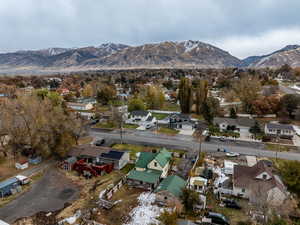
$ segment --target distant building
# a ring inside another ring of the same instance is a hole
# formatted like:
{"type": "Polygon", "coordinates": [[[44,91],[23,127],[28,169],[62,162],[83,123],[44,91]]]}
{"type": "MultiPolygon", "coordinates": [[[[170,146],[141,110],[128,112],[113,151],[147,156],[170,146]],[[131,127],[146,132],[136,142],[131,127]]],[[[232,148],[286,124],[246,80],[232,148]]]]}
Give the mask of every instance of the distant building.
{"type": "Polygon", "coordinates": [[[93,109],[93,104],[89,103],[81,103],[73,102],[69,102],[68,101],[67,106],[70,108],[77,111],[77,110],[82,111],[87,111],[93,109]]]}
{"type": "Polygon", "coordinates": [[[264,128],[265,134],[266,134],[270,136],[279,137],[283,137],[290,138],[292,139],[296,133],[292,125],[285,124],[273,123],[268,123],[266,124],[265,125],[265,130],[264,128]]]}
{"type": "Polygon", "coordinates": [[[218,126],[220,130],[224,131],[229,129],[230,130],[236,130],[240,132],[249,132],[249,129],[256,124],[254,119],[246,118],[235,118],[237,119],[229,118],[225,118],[217,117],[213,119],[213,124],[218,126]]]}

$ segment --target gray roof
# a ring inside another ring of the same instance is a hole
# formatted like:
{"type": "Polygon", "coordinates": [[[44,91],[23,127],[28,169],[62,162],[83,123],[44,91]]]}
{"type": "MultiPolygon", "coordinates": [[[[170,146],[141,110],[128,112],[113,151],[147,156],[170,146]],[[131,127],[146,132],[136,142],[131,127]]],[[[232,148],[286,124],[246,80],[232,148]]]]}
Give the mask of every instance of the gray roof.
{"type": "Polygon", "coordinates": [[[241,117],[243,118],[237,118],[235,119],[231,118],[227,118],[215,117],[213,123],[216,124],[227,123],[229,125],[234,126],[232,125],[236,126],[251,127],[255,124],[255,120],[253,119],[247,118],[241,117]]]}
{"type": "Polygon", "coordinates": [[[136,116],[147,116],[149,112],[147,111],[141,110],[137,110],[139,111],[133,111],[132,110],[131,115],[136,116]]]}
{"type": "Polygon", "coordinates": [[[270,129],[285,130],[289,130],[294,131],[294,129],[292,125],[285,124],[273,123],[269,123],[265,125],[268,127],[266,128],[270,129]]]}
{"type": "Polygon", "coordinates": [[[188,114],[178,113],[173,113],[169,115],[169,118],[173,118],[182,119],[190,120],[191,118],[192,117],[188,114]]]}
{"type": "Polygon", "coordinates": [[[153,117],[151,116],[149,116],[146,121],[152,121],[153,119],[153,117]]]}

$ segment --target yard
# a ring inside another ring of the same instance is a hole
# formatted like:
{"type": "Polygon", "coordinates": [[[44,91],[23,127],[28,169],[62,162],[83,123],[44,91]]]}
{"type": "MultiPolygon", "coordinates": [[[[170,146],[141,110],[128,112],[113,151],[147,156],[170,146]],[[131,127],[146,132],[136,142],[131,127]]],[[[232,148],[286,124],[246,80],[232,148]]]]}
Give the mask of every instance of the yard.
{"type": "Polygon", "coordinates": [[[93,126],[93,128],[97,128],[108,129],[115,129],[117,128],[115,124],[111,122],[104,122],[102,123],[97,123],[97,124],[93,126]]]}
{"type": "Polygon", "coordinates": [[[131,129],[135,129],[139,127],[138,125],[132,124],[124,124],[123,128],[131,129]]]}
{"type": "Polygon", "coordinates": [[[126,151],[130,151],[130,158],[132,159],[136,159],[136,153],[144,151],[148,151],[149,152],[158,148],[154,147],[152,147],[139,145],[123,144],[116,144],[111,147],[118,150],[126,151]]]}
{"type": "Polygon", "coordinates": [[[170,135],[175,135],[179,133],[179,131],[171,128],[160,127],[158,130],[158,133],[170,135]]]}
{"type": "Polygon", "coordinates": [[[152,113],[153,118],[154,117],[156,117],[157,120],[161,120],[165,119],[168,115],[169,114],[159,113],[152,113]]]}
{"type": "MultiPolygon", "coordinates": [[[[24,172],[25,170],[20,170],[16,169],[15,165],[15,161],[13,157],[8,156],[8,158],[5,158],[1,157],[0,160],[0,181],[2,181],[6,179],[14,176],[20,173],[20,172],[24,172]]],[[[27,170],[33,168],[37,167],[37,165],[33,165],[29,164],[29,166],[27,170]]],[[[27,158],[23,157],[19,157],[19,160],[24,160],[27,158]]]]}
{"type": "Polygon", "coordinates": [[[220,206],[218,202],[215,198],[211,192],[210,191],[207,195],[207,207],[209,207],[210,211],[211,211],[223,214],[225,216],[230,220],[230,224],[232,225],[236,225],[241,221],[246,221],[250,218],[247,215],[247,210],[248,212],[249,208],[247,201],[242,199],[236,199],[237,202],[241,205],[242,209],[240,210],[233,209],[220,206]]]}
{"type": "Polygon", "coordinates": [[[170,102],[169,103],[168,101],[164,103],[164,105],[161,110],[172,111],[181,111],[180,106],[178,104],[170,102]]]}
{"type": "MultiPolygon", "coordinates": [[[[151,151],[160,149],[159,147],[145,146],[141,145],[123,144],[116,144],[112,146],[112,148],[125,151],[130,151],[130,158],[132,159],[136,159],[136,153],[141,152],[151,152],[151,151]]],[[[168,149],[167,149],[168,151],[180,154],[184,154],[185,152],[184,150],[168,149]]]]}
{"type": "Polygon", "coordinates": [[[72,172],[63,171],[67,177],[71,180],[81,188],[80,194],[78,199],[72,203],[73,204],[69,206],[64,209],[58,214],[58,218],[67,218],[74,215],[75,211],[79,209],[83,209],[93,207],[95,207],[95,202],[99,197],[100,192],[104,190],[107,186],[112,184],[121,178],[124,174],[123,172],[118,171],[114,171],[111,173],[101,176],[95,177],[91,179],[86,179],[77,175],[77,173],[72,171],[72,172]]]}
{"type": "Polygon", "coordinates": [[[280,152],[287,152],[291,150],[291,148],[294,148],[291,146],[282,145],[278,144],[274,144],[266,143],[265,145],[267,150],[275,151],[280,152]]]}
{"type": "Polygon", "coordinates": [[[113,195],[112,201],[120,201],[113,208],[109,210],[105,210],[105,209],[100,210],[100,214],[96,220],[102,224],[111,225],[121,225],[125,222],[129,220],[129,214],[131,210],[137,206],[138,202],[137,198],[142,192],[142,190],[127,187],[125,184],[122,188],[113,195]]]}

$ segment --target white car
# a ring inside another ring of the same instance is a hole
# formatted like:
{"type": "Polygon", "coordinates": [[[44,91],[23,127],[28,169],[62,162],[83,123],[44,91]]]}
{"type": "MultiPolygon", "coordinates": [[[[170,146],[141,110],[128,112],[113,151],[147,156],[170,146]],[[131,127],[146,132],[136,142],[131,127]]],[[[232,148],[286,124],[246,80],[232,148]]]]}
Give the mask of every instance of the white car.
{"type": "Polygon", "coordinates": [[[225,154],[227,155],[225,156],[232,157],[236,157],[241,155],[238,153],[233,152],[229,152],[225,154]]]}

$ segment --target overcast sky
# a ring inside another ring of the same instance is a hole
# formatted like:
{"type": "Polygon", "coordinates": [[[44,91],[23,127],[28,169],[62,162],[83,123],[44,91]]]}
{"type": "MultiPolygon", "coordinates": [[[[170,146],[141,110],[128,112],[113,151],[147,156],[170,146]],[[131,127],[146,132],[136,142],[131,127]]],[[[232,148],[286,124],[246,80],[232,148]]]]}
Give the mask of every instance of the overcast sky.
{"type": "Polygon", "coordinates": [[[26,49],[38,49],[52,47],[70,47],[95,46],[108,42],[113,42],[133,45],[170,40],[178,41],[183,40],[198,40],[210,43],[223,49],[240,58],[252,55],[259,55],[268,53],[290,44],[300,44],[300,0],[171,0],[0,0],[0,52],[5,52],[26,49]]]}

